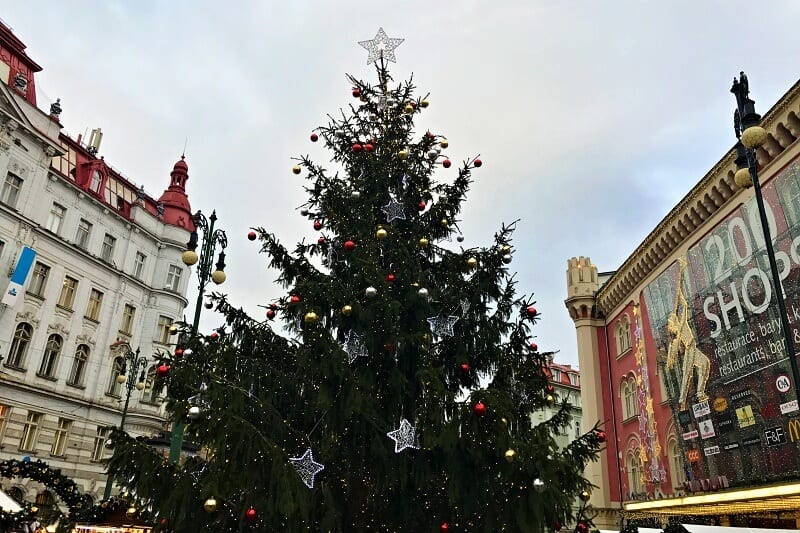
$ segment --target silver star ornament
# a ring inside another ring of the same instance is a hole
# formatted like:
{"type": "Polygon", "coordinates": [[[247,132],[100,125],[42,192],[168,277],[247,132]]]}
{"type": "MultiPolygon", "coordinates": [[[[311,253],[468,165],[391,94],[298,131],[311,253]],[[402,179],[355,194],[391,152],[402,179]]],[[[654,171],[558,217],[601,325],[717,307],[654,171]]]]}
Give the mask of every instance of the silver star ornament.
{"type": "Polygon", "coordinates": [[[293,465],[303,482],[309,489],[314,489],[315,475],[324,469],[324,465],[314,461],[312,451],[309,447],[301,457],[293,458],[288,459],[293,465]]]}
{"type": "Polygon", "coordinates": [[[403,205],[394,198],[390,198],[389,203],[380,209],[385,213],[388,223],[390,223],[394,220],[398,219],[405,220],[406,216],[403,207],[403,205]]]}
{"type": "Polygon", "coordinates": [[[371,40],[360,41],[357,43],[369,52],[367,64],[375,63],[379,59],[384,59],[387,61],[396,62],[394,51],[405,39],[389,38],[383,29],[379,28],[375,38],[371,40]]]}
{"type": "Polygon", "coordinates": [[[446,338],[454,336],[454,324],[458,321],[459,317],[453,316],[438,316],[436,317],[432,317],[426,318],[429,324],[432,332],[437,338],[446,338]]]}
{"type": "Polygon", "coordinates": [[[400,427],[396,430],[388,432],[387,436],[395,442],[395,453],[398,453],[407,448],[418,449],[419,447],[416,441],[416,430],[415,426],[412,426],[409,421],[403,418],[400,423],[400,427]]]}

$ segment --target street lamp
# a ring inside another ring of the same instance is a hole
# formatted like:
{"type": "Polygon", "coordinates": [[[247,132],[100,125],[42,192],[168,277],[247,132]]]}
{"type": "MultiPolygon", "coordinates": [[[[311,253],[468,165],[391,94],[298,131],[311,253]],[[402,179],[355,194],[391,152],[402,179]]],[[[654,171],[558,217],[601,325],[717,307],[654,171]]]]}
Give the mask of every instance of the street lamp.
{"type": "MultiPolygon", "coordinates": [[[[197,264],[198,292],[191,332],[192,336],[197,333],[206,285],[211,281],[217,285],[222,284],[226,280],[225,267],[225,249],[227,245],[227,237],[223,229],[213,229],[217,218],[214,210],[207,219],[199,209],[193,216],[193,220],[195,227],[190,236],[186,251],[182,254],[182,260],[188,267],[197,264]],[[212,263],[217,245],[221,247],[214,272],[212,270],[212,263]],[[196,251],[199,243],[198,228],[202,231],[202,242],[199,255],[196,251]]],[[[182,421],[176,420],[173,425],[172,437],[169,458],[171,462],[178,462],[183,443],[184,425],[182,421]]]]}
{"type": "Polygon", "coordinates": [[[749,81],[744,72],[740,72],[740,78],[735,77],[730,91],[736,97],[737,108],[734,112],[734,130],[738,140],[735,146],[737,155],[735,161],[737,168],[734,179],[737,185],[744,188],[753,187],[757,204],[764,240],[771,272],[772,284],[775,291],[786,350],[798,398],[800,401],[800,373],[795,355],[795,350],[785,305],[783,291],[769,228],[769,224],[758,175],[758,163],[755,150],[767,140],[767,132],[760,126],[761,116],[755,112],[754,102],[749,96],[749,81]]]}
{"type": "MultiPolygon", "coordinates": [[[[123,431],[129,405],[130,398],[134,389],[140,391],[145,388],[145,371],[147,363],[146,357],[140,355],[140,350],[138,347],[135,352],[131,349],[130,345],[126,343],[112,345],[112,349],[118,349],[123,348],[126,350],[123,358],[123,363],[119,373],[115,378],[117,383],[121,385],[125,385],[126,393],[124,406],[122,412],[119,429],[123,431]],[[138,381],[135,379],[138,373],[138,381]]],[[[109,499],[113,484],[113,477],[109,474],[103,497],[104,501],[109,499]]]]}

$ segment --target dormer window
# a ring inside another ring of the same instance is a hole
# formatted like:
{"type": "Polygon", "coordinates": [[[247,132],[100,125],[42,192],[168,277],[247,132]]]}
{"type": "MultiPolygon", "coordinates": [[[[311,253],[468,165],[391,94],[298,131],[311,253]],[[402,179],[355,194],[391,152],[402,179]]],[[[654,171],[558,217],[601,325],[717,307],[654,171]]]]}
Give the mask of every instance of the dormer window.
{"type": "Polygon", "coordinates": [[[102,183],[102,175],[100,171],[96,170],[92,173],[90,181],[89,188],[93,193],[99,194],[102,183]]]}

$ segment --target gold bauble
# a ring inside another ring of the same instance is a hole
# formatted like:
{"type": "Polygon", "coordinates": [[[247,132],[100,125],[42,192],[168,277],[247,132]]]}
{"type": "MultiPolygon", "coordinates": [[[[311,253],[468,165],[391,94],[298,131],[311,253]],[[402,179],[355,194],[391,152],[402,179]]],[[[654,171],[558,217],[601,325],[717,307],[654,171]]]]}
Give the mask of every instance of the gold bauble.
{"type": "Polygon", "coordinates": [[[548,394],[546,398],[546,401],[548,405],[552,405],[555,403],[555,399],[554,396],[548,394]]]}
{"type": "Polygon", "coordinates": [[[185,265],[190,266],[196,264],[199,258],[198,254],[192,250],[185,250],[182,255],[182,261],[185,265]]]}
{"type": "Polygon", "coordinates": [[[379,228],[376,232],[376,237],[380,240],[384,240],[388,237],[388,232],[384,229],[383,228],[379,228]]]}
{"type": "Polygon", "coordinates": [[[427,108],[429,104],[429,102],[427,99],[423,99],[422,101],[421,99],[420,106],[423,108],[427,108]]]}
{"type": "Polygon", "coordinates": [[[136,515],[137,509],[134,507],[132,506],[128,508],[125,514],[127,518],[132,518],[136,515]]]}
{"type": "Polygon", "coordinates": [[[427,248],[429,244],[429,240],[427,238],[423,237],[421,238],[420,238],[418,242],[419,246],[423,248],[427,248]]]}
{"type": "Polygon", "coordinates": [[[445,149],[449,146],[449,142],[445,139],[440,140],[440,144],[441,148],[445,149]]]}
{"type": "Polygon", "coordinates": [[[312,311],[311,311],[307,313],[306,312],[304,319],[305,323],[312,324],[313,324],[317,323],[318,319],[318,317],[316,313],[312,311]]]}
{"type": "Polygon", "coordinates": [[[764,144],[767,139],[767,134],[763,127],[757,126],[751,126],[744,130],[741,135],[741,140],[743,145],[748,148],[756,148],[764,144]]]}
{"type": "Polygon", "coordinates": [[[579,498],[584,502],[588,502],[591,496],[590,492],[586,490],[584,490],[579,494],[579,498]]]}
{"type": "Polygon", "coordinates": [[[224,283],[227,277],[224,271],[220,270],[217,270],[212,273],[211,278],[214,283],[218,285],[224,283]]]}
{"type": "Polygon", "coordinates": [[[505,452],[504,456],[507,462],[511,462],[515,460],[516,453],[513,449],[509,449],[505,452]]]}
{"type": "Polygon", "coordinates": [[[404,108],[404,113],[408,114],[412,114],[414,111],[414,107],[410,104],[406,104],[406,105],[404,108]]]}
{"type": "Polygon", "coordinates": [[[742,168],[737,170],[734,176],[734,180],[737,185],[742,188],[750,188],[753,184],[752,177],[748,168],[742,168]]]}
{"type": "Polygon", "coordinates": [[[31,513],[35,514],[38,513],[39,509],[38,506],[32,506],[30,509],[31,513]]]}
{"type": "Polygon", "coordinates": [[[402,149],[398,152],[398,156],[402,159],[406,159],[408,156],[408,150],[404,149],[402,149]]]}
{"type": "Polygon", "coordinates": [[[441,219],[441,224],[446,227],[450,224],[449,223],[448,219],[444,218],[441,219]]]}
{"type": "Polygon", "coordinates": [[[476,258],[472,257],[471,257],[467,260],[467,264],[468,268],[473,269],[477,268],[478,262],[476,258]]]}
{"type": "Polygon", "coordinates": [[[501,249],[501,250],[504,254],[508,254],[511,253],[511,246],[507,245],[503,245],[501,249]]]}
{"type": "Polygon", "coordinates": [[[503,417],[502,419],[501,417],[501,422],[506,425],[508,424],[508,422],[507,418],[503,417]]]}
{"type": "Polygon", "coordinates": [[[295,174],[300,174],[302,170],[300,166],[298,165],[296,165],[292,167],[292,172],[295,174]]]}
{"type": "Polygon", "coordinates": [[[348,305],[344,305],[341,310],[342,314],[346,316],[350,316],[351,315],[353,310],[352,306],[348,305]]]}
{"type": "Polygon", "coordinates": [[[172,326],[171,324],[169,331],[170,335],[175,335],[177,332],[178,334],[179,329],[177,325],[173,324],[172,326]]]}
{"type": "Polygon", "coordinates": [[[207,512],[211,513],[216,511],[217,509],[217,502],[215,498],[211,497],[205,501],[203,506],[206,512],[207,512]]]}

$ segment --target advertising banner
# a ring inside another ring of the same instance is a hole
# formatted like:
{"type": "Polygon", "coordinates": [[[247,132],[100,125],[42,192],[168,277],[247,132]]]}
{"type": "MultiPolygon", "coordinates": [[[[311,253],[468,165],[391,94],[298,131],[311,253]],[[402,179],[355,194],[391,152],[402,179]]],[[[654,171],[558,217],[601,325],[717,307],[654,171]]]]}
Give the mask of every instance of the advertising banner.
{"type": "Polygon", "coordinates": [[[36,253],[32,248],[27,247],[23,247],[10,280],[7,288],[2,299],[2,304],[12,307],[16,304],[19,296],[23,291],[27,278],[32,268],[36,253]]]}
{"type": "MultiPolygon", "coordinates": [[[[724,479],[737,486],[765,483],[800,475],[800,456],[797,445],[800,440],[800,421],[795,383],[786,350],[757,206],[754,199],[745,203],[709,231],[643,291],[649,326],[656,348],[660,375],[664,374],[666,392],[690,479],[724,479]]],[[[800,167],[795,163],[762,188],[795,350],[800,347],[800,167]]]]}

